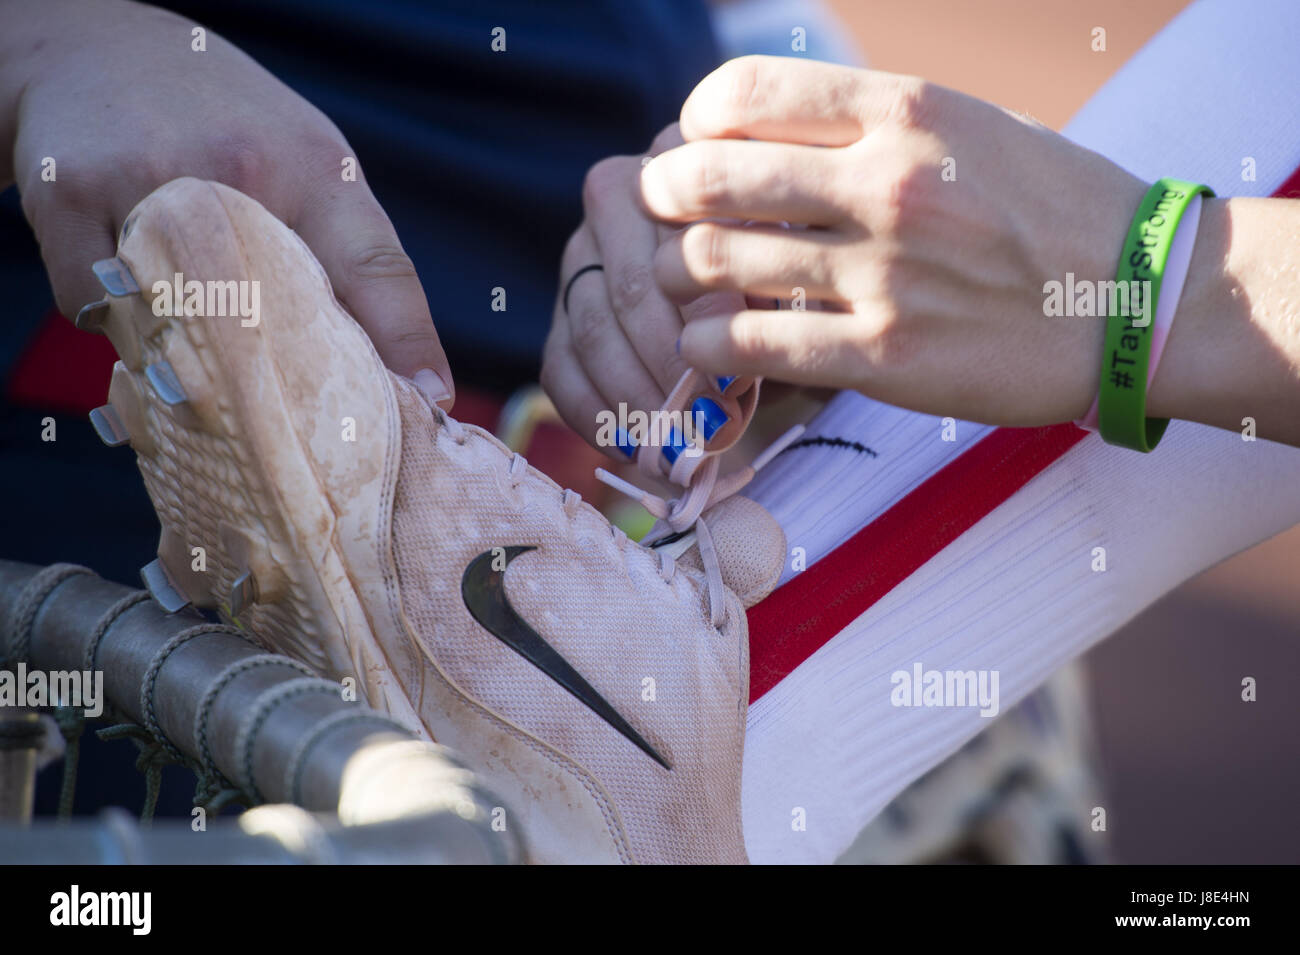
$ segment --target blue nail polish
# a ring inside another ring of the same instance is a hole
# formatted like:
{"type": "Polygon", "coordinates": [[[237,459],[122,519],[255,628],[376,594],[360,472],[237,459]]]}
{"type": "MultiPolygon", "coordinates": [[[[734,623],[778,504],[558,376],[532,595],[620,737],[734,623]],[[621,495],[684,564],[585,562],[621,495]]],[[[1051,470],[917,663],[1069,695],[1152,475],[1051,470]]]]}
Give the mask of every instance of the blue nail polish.
{"type": "Polygon", "coordinates": [[[676,428],[671,428],[667,443],[664,446],[662,452],[666,460],[671,464],[675,463],[680,454],[685,450],[687,446],[682,435],[676,428]]]}
{"type": "Polygon", "coordinates": [[[725,392],[728,387],[739,377],[737,376],[724,376],[717,379],[719,390],[725,392]]]}
{"type": "Polygon", "coordinates": [[[729,421],[729,417],[719,405],[709,397],[698,397],[691,406],[692,424],[702,420],[701,431],[705,441],[711,440],[716,433],[729,421]]]}
{"type": "Polygon", "coordinates": [[[617,428],[615,436],[615,444],[619,451],[623,453],[629,459],[633,458],[638,447],[631,441],[629,436],[623,428],[617,428]]]}

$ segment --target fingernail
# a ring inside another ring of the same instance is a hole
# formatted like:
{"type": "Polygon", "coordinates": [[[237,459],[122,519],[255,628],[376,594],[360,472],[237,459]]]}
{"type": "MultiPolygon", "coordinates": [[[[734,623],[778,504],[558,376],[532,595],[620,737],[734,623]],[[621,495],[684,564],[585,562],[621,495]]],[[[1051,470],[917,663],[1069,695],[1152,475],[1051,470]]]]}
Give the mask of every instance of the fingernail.
{"type": "Polygon", "coordinates": [[[626,431],[621,428],[617,428],[615,436],[615,442],[616,446],[626,457],[630,459],[634,457],[637,447],[631,440],[626,431]]]}
{"type": "Polygon", "coordinates": [[[728,387],[739,377],[737,376],[724,376],[717,378],[717,381],[720,391],[725,392],[728,387]]]}
{"type": "Polygon", "coordinates": [[[412,381],[432,408],[445,402],[450,402],[452,398],[452,392],[442,378],[434,370],[425,368],[418,371],[412,376],[412,381]]]}
{"type": "Polygon", "coordinates": [[[663,455],[671,465],[675,463],[680,454],[685,450],[687,446],[682,434],[676,428],[672,428],[667,441],[664,446],[662,451],[663,455]]]}
{"type": "Polygon", "coordinates": [[[701,431],[705,441],[711,440],[714,435],[729,421],[729,417],[719,405],[711,399],[706,397],[698,397],[691,406],[692,416],[692,422],[701,421],[701,431]]]}

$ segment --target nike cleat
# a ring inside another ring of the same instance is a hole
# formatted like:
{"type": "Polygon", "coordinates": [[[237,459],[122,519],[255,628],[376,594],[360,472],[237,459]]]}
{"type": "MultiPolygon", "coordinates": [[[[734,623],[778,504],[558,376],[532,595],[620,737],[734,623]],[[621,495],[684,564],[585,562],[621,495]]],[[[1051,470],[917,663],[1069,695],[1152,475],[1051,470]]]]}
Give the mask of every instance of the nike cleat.
{"type": "Polygon", "coordinates": [[[275,651],[294,656],[330,679],[352,679],[372,705],[457,751],[509,805],[500,824],[519,828],[535,862],[742,863],[741,768],[748,697],[748,638],[745,607],[768,593],[780,574],[786,543],[776,522],[757,504],[731,495],[746,475],[719,477],[716,455],[743,432],[757,389],[752,381],[730,382],[725,395],[708,379],[688,375],[670,403],[686,410],[700,394],[711,394],[705,430],[669,461],[657,447],[635,453],[641,467],[688,489],[670,502],[626,485],[661,519],[651,547],[634,543],[573,492],[562,489],[486,432],[431,407],[412,383],[387,371],[364,332],[335,300],[325,273],[305,245],[257,202],[222,185],[183,178],[154,191],[133,212],[116,258],[96,268],[109,294],[95,321],[121,355],[96,426],[110,444],[130,441],[163,528],[159,551],[145,578],[166,606],[217,608],[275,651]],[[260,302],[259,315],[231,304],[260,302]]]}

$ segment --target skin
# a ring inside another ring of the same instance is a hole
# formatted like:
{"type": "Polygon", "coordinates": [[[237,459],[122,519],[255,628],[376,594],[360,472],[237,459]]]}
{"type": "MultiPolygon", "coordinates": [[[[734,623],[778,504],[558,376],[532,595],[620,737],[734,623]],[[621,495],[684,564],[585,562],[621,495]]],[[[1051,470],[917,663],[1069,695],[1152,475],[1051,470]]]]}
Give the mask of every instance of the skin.
{"type": "Polygon", "coordinates": [[[0,189],[17,182],[25,214],[40,245],[58,307],[67,316],[103,295],[89,264],[115,254],[117,234],[133,205],[160,185],[184,175],[219,181],[254,197],[301,235],[325,268],[337,296],[367,332],[384,361],[395,372],[413,378],[429,399],[449,410],[454,400],[452,377],[415,269],[359,170],[356,182],[342,180],[342,160],[357,154],[323,114],[226,41],[209,30],[204,53],[191,50],[193,23],[166,11],[120,0],[0,1],[0,189]],[[42,181],[42,158],[56,159],[57,180],[42,181]]]}
{"type": "MultiPolygon", "coordinates": [[[[663,230],[649,266],[664,300],[684,307],[679,341],[667,317],[630,336],[618,286],[607,288],[606,335],[621,333],[641,365],[651,370],[668,355],[714,374],[754,374],[800,384],[855,389],[898,406],[1000,425],[1037,426],[1081,418],[1097,393],[1105,323],[1102,318],[1045,318],[1045,282],[1112,280],[1129,223],[1148,185],[1028,118],[914,78],[786,58],[747,57],[727,63],[701,82],[683,107],[679,132],[685,141],[632,171],[643,212],[663,230]],[[751,308],[691,313],[700,295],[747,295],[751,308]],[[824,307],[800,313],[751,306],[763,297],[794,298],[797,291],[824,307]],[[942,178],[946,157],[956,160],[956,181],[942,178]]],[[[1205,202],[1189,275],[1147,403],[1148,413],[1240,430],[1245,417],[1254,418],[1259,436],[1300,446],[1300,243],[1300,201],[1216,198],[1205,202]]],[[[628,213],[624,185],[611,178],[599,195],[588,196],[588,222],[601,250],[604,223],[628,213]]],[[[571,423],[589,411],[567,392],[552,396],[571,423]]],[[[599,400],[633,400],[627,390],[603,384],[599,400]]],[[[616,363],[591,381],[618,382],[622,366],[616,363]]]]}
{"type": "MultiPolygon", "coordinates": [[[[687,319],[732,314],[746,306],[745,295],[726,291],[704,294],[678,308],[656,283],[653,268],[656,249],[677,230],[651,221],[641,203],[638,184],[644,156],[615,156],[600,161],[588,172],[583,188],[584,222],[570,239],[561,258],[561,282],[543,360],[541,382],[567,423],[595,445],[597,413],[626,401],[630,409],[657,410],[689,365],[675,347],[687,319]],[[602,264],[602,270],[583,273],[569,289],[568,309],[564,308],[564,288],[570,277],[592,262],[602,264]]],[[[656,137],[646,155],[653,156],[683,143],[677,124],[670,125],[656,137]]]]}

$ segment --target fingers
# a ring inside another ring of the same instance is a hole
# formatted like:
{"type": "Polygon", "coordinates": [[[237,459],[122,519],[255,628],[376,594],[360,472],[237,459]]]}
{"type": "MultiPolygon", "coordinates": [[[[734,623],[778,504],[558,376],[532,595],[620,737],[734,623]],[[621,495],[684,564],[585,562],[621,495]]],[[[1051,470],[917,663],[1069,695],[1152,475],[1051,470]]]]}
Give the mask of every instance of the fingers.
{"type": "Polygon", "coordinates": [[[588,377],[572,346],[567,324],[558,314],[545,343],[540,382],[563,420],[589,443],[615,456],[616,448],[605,446],[597,441],[599,416],[608,406],[588,377]]]}
{"type": "Polygon", "coordinates": [[[388,217],[363,181],[325,185],[317,199],[303,207],[294,226],[328,273],[336,295],[366,331],[386,365],[396,373],[412,378],[430,401],[449,411],[454,401],[454,387],[449,365],[433,324],[427,300],[411,260],[404,252],[388,217]]]}
{"type": "Polygon", "coordinates": [[[835,196],[840,170],[835,151],[816,147],[764,142],[712,140],[687,144],[656,157],[641,170],[641,199],[650,214],[664,220],[678,222],[707,217],[830,226],[846,219],[835,196]]]}
{"type": "MultiPolygon", "coordinates": [[[[658,408],[666,394],[646,367],[616,318],[604,272],[594,272],[578,278],[569,291],[567,313],[555,315],[555,323],[565,325],[564,334],[581,367],[601,398],[605,408],[615,409],[621,401],[644,410],[658,408]]],[[[599,261],[599,252],[590,228],[584,225],[570,241],[562,261],[563,276],[572,275],[585,264],[599,261]]],[[[645,280],[647,286],[654,286],[647,268],[645,280]]],[[[562,313],[565,305],[561,302],[559,308],[562,313]]],[[[675,344],[675,332],[671,340],[675,344]]]]}
{"type": "Polygon", "coordinates": [[[711,374],[759,375],[790,383],[851,388],[865,377],[867,362],[852,344],[854,319],[816,312],[747,310],[728,316],[704,318],[688,323],[681,340],[682,356],[699,370],[711,374]]]}
{"type": "Polygon", "coordinates": [[[66,318],[75,319],[82,306],[104,299],[104,288],[93,274],[91,266],[96,261],[114,256],[116,252],[115,232],[110,224],[68,209],[53,208],[45,211],[33,223],[58,309],[66,318]]]}
{"type": "Polygon", "coordinates": [[[773,140],[814,145],[841,146],[854,142],[894,112],[899,98],[909,96],[922,85],[912,78],[786,57],[748,56],[727,62],[703,79],[689,96],[681,112],[681,133],[687,141],[715,138],[773,140]]]}
{"type": "Polygon", "coordinates": [[[646,369],[654,379],[661,393],[666,395],[685,368],[674,348],[682,327],[681,315],[654,281],[653,265],[662,230],[642,213],[634,193],[641,162],[635,157],[616,157],[600,162],[589,172],[584,189],[586,225],[597,247],[593,257],[604,265],[603,276],[610,307],[609,319],[617,324],[646,369]]]}
{"type": "Polygon", "coordinates": [[[795,297],[795,289],[802,288],[806,298],[838,300],[835,246],[839,239],[837,233],[800,230],[787,230],[769,226],[732,226],[704,221],[691,226],[666,241],[655,255],[655,276],[662,289],[673,301],[688,302],[712,290],[730,290],[785,299],[795,297]]]}

